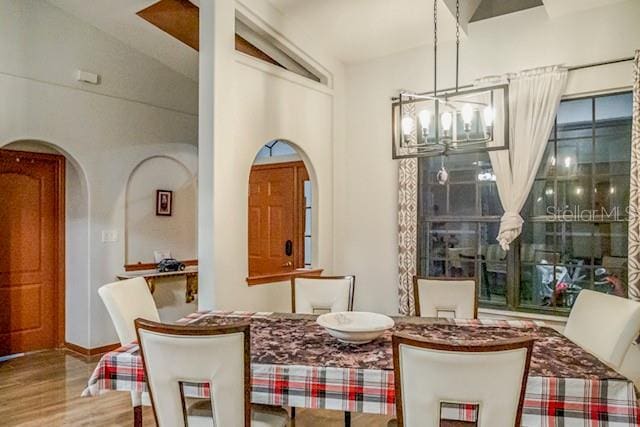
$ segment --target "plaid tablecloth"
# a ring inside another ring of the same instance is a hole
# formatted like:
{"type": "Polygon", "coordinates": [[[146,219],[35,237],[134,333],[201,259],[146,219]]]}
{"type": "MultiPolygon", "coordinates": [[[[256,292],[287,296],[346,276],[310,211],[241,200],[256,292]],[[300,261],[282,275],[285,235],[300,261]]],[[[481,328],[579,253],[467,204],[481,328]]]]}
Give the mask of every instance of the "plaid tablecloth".
{"type": "MultiPolygon", "coordinates": [[[[271,405],[329,409],[377,414],[395,414],[395,395],[389,333],[368,345],[355,347],[337,343],[316,325],[312,316],[277,315],[268,313],[224,312],[193,313],[179,322],[194,324],[226,324],[249,317],[252,325],[252,402],[271,405]]],[[[527,335],[537,339],[527,385],[522,426],[590,426],[640,426],[640,410],[632,383],[556,332],[533,322],[484,320],[462,321],[430,321],[412,318],[397,318],[394,330],[454,340],[477,341],[527,335]]],[[[106,390],[146,391],[142,362],[137,344],[133,343],[104,355],[92,375],[83,396],[97,395],[106,390]]],[[[475,421],[475,411],[471,405],[446,405],[443,409],[444,418],[475,421]]],[[[193,384],[186,387],[185,394],[195,397],[209,397],[208,384],[193,384]]]]}

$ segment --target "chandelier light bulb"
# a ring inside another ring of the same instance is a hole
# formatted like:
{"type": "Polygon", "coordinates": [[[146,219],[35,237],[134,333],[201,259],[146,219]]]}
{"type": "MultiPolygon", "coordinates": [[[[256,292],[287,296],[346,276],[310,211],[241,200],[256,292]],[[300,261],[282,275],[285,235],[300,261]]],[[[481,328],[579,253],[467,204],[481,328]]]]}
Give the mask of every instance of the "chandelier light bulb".
{"type": "Polygon", "coordinates": [[[463,121],[465,125],[467,125],[471,124],[473,117],[473,109],[471,105],[469,104],[465,104],[462,109],[462,113],[461,111],[463,121]]]}
{"type": "Polygon", "coordinates": [[[402,120],[401,125],[403,134],[405,138],[405,140],[409,138],[411,135],[414,129],[414,122],[412,118],[407,116],[405,116],[402,120]]]}
{"type": "Polygon", "coordinates": [[[428,110],[422,110],[419,114],[419,119],[421,127],[424,130],[422,131],[428,133],[428,128],[429,130],[431,120],[431,116],[428,110]]]}
{"type": "Polygon", "coordinates": [[[445,132],[445,133],[451,129],[453,118],[451,113],[449,112],[444,112],[441,116],[441,123],[442,127],[445,132]]]}
{"type": "Polygon", "coordinates": [[[485,107],[485,108],[483,113],[484,117],[485,126],[490,127],[493,125],[494,116],[494,112],[492,107],[490,106],[485,107]]]}

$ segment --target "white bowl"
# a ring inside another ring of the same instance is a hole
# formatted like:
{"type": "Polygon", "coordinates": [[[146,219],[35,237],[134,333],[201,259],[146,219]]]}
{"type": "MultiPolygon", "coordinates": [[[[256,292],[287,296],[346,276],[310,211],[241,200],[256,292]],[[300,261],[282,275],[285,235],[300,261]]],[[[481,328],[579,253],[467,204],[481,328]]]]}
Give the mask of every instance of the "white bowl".
{"type": "Polygon", "coordinates": [[[389,317],[378,313],[362,312],[337,312],[320,315],[317,319],[317,323],[328,331],[328,333],[342,342],[352,344],[364,344],[373,341],[381,335],[387,330],[393,328],[395,322],[389,317]]]}

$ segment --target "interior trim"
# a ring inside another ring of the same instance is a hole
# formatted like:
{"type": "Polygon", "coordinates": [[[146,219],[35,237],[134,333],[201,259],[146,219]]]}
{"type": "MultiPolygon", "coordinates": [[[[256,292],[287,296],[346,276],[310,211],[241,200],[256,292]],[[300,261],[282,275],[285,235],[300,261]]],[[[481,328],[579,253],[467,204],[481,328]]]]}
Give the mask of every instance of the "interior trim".
{"type": "Polygon", "coordinates": [[[69,342],[65,342],[64,345],[65,348],[73,352],[86,356],[100,355],[116,349],[122,346],[120,343],[116,343],[94,348],[86,348],[69,342]]]}
{"type": "Polygon", "coordinates": [[[256,285],[290,281],[294,277],[320,276],[324,270],[322,269],[306,269],[304,270],[297,270],[290,272],[270,274],[254,276],[247,277],[246,281],[249,286],[256,285]]]}
{"type": "MultiPolygon", "coordinates": [[[[136,264],[128,264],[124,265],[125,272],[134,271],[149,270],[156,269],[158,263],[142,263],[140,262],[136,264]]],[[[198,259],[192,259],[190,260],[185,260],[179,261],[187,266],[198,266],[198,259]]]]}

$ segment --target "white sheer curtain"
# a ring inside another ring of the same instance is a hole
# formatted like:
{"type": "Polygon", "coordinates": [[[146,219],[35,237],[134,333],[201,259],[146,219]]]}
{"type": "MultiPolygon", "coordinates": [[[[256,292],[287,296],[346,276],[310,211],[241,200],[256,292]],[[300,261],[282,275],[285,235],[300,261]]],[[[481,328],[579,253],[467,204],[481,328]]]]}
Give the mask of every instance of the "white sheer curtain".
{"type": "MultiPolygon", "coordinates": [[[[519,216],[530,191],[547,143],[567,80],[567,69],[560,66],[553,66],[519,72],[505,76],[509,83],[509,122],[510,142],[509,150],[489,152],[495,175],[499,195],[505,212],[502,218],[497,239],[503,249],[508,251],[510,243],[518,237],[522,230],[523,218],[519,216]]],[[[488,83],[487,79],[476,84],[488,83]]],[[[501,141],[494,142],[501,145],[501,141]]]]}

